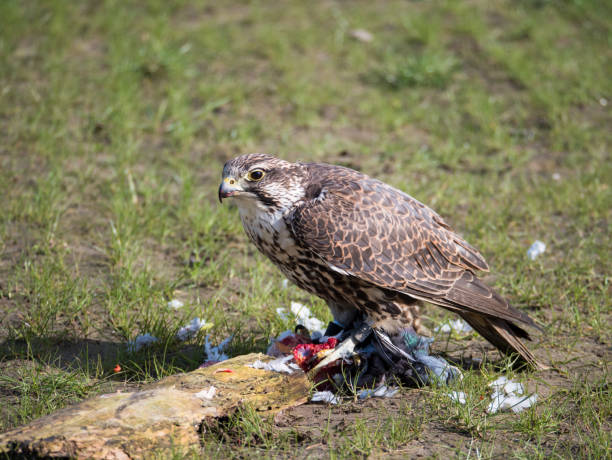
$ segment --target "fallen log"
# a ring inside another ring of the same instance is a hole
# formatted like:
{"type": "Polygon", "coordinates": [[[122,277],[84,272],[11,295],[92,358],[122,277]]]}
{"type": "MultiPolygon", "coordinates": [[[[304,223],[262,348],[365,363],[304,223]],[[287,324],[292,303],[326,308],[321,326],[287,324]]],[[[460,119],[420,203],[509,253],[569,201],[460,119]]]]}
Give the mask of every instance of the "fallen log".
{"type": "Polygon", "coordinates": [[[256,353],[237,357],[206,368],[165,378],[138,391],[100,395],[36,420],[26,425],[0,434],[0,456],[38,458],[67,458],[122,459],[151,458],[153,453],[163,456],[164,452],[186,451],[200,446],[200,429],[207,420],[228,415],[247,403],[265,415],[307,402],[310,384],[302,371],[289,375],[246,367],[257,359],[264,361],[271,357],[256,353]]]}

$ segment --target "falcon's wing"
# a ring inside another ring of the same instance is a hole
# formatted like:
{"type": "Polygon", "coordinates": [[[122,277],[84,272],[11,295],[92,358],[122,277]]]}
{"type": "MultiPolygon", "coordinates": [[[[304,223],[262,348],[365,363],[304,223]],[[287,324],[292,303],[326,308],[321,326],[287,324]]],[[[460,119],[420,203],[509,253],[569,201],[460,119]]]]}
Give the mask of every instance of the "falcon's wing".
{"type": "Polygon", "coordinates": [[[290,218],[291,228],[297,240],[318,255],[333,269],[364,280],[383,288],[404,293],[457,311],[469,311],[533,325],[531,318],[509,305],[504,299],[483,283],[472,272],[476,270],[488,270],[488,266],[479,252],[451,230],[438,214],[413,198],[379,181],[349,169],[327,165],[311,165],[313,184],[312,198],[298,207],[290,218]]]}

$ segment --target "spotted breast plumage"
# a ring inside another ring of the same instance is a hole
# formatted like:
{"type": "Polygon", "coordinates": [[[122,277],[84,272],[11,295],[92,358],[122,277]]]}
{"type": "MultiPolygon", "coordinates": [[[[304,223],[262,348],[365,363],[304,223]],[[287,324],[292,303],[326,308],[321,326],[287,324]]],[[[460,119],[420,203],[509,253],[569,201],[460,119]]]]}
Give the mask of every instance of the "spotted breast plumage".
{"type": "Polygon", "coordinates": [[[349,168],[319,163],[291,163],[266,154],[247,154],[228,161],[224,167],[219,199],[232,197],[237,204],[244,228],[250,240],[295,284],[327,302],[336,321],[348,326],[357,320],[365,320],[375,327],[392,334],[402,327],[411,326],[419,333],[418,301],[425,301],[457,313],[485,338],[504,353],[517,353],[520,359],[536,367],[543,367],[520,340],[530,338],[523,325],[536,326],[531,318],[511,305],[491,288],[478,279],[474,272],[488,270],[488,265],[478,251],[452,230],[437,213],[410,196],[380,181],[349,168]]]}

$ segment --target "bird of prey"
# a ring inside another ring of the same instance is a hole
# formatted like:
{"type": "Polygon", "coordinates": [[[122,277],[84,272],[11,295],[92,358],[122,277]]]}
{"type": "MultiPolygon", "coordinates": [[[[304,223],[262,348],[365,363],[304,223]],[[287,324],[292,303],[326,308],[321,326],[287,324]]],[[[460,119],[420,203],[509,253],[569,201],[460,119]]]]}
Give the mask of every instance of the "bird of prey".
{"type": "Polygon", "coordinates": [[[445,308],[459,315],[486,339],[506,354],[517,353],[520,359],[536,368],[544,368],[520,339],[531,339],[523,325],[536,326],[531,318],[515,308],[476,276],[476,271],[488,271],[488,266],[481,254],[454,231],[436,212],[400,190],[352,169],[323,163],[293,163],[265,154],[246,154],[229,161],[224,165],[218,200],[231,197],[237,205],[244,229],[250,240],[297,286],[326,301],[336,322],[348,326],[360,319],[389,334],[411,325],[417,332],[421,329],[417,302],[424,301],[445,308]]]}

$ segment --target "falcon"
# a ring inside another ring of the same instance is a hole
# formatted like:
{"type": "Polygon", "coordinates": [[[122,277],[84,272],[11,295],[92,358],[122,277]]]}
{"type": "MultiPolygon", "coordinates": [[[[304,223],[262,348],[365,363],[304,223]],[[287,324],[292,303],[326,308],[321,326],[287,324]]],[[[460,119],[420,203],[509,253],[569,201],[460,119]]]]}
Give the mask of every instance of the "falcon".
{"type": "Polygon", "coordinates": [[[433,210],[400,190],[352,169],[323,163],[293,163],[265,154],[246,154],[228,161],[224,166],[218,194],[220,201],[231,197],[237,205],[245,232],[256,247],[274,263],[288,279],[304,290],[325,300],[336,322],[346,328],[358,321],[366,321],[372,328],[393,334],[410,325],[418,332],[423,329],[418,314],[420,301],[437,305],[459,315],[487,340],[505,354],[517,354],[520,361],[540,369],[544,368],[520,339],[531,339],[524,326],[538,327],[528,315],[518,310],[476,276],[476,271],[488,271],[489,267],[480,253],[460,236],[433,210]]]}

